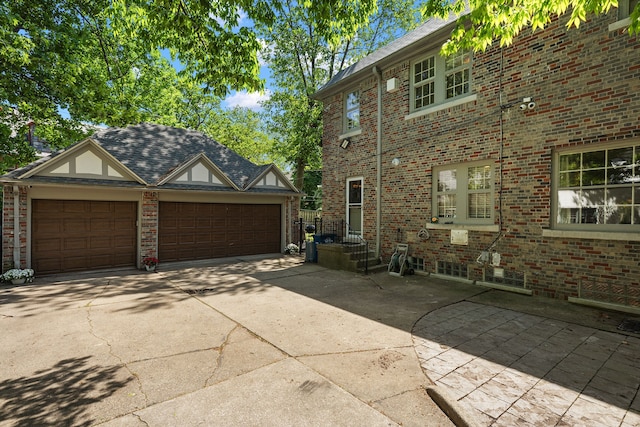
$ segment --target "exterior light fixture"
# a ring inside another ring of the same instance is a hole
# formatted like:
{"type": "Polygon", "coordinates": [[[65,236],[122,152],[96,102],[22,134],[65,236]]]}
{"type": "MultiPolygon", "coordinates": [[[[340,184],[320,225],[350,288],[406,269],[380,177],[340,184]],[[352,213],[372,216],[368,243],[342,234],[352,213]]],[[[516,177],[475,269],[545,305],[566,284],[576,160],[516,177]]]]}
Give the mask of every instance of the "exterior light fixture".
{"type": "Polygon", "coordinates": [[[399,166],[400,162],[400,159],[396,157],[397,158],[393,158],[391,162],[394,167],[395,167],[399,166]]]}
{"type": "Polygon", "coordinates": [[[525,97],[524,99],[523,97],[522,104],[518,107],[522,110],[533,109],[536,107],[536,104],[534,100],[530,97],[525,97]]]}
{"type": "Polygon", "coordinates": [[[346,149],[349,145],[351,141],[350,138],[346,138],[341,142],[340,146],[342,149],[346,149]]]}

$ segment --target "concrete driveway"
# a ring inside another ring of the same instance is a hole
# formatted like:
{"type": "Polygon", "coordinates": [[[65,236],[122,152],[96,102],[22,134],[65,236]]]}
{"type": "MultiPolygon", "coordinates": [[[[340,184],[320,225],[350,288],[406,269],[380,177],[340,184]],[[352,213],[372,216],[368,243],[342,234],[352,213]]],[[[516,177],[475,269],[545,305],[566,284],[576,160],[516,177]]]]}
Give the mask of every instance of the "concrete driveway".
{"type": "MultiPolygon", "coordinates": [[[[159,272],[118,271],[98,274],[37,278],[33,284],[1,287],[0,295],[0,425],[148,425],[155,426],[178,425],[355,425],[368,426],[409,425],[452,425],[424,391],[431,383],[423,373],[412,343],[411,327],[424,312],[413,305],[381,309],[378,303],[372,305],[372,295],[383,291],[371,278],[323,269],[293,257],[278,257],[162,266],[159,272]]],[[[463,288],[452,290],[452,300],[459,300],[464,292],[463,288]]],[[[430,303],[445,303],[440,295],[430,303]]]]}
{"type": "Polygon", "coordinates": [[[638,317],[541,298],[536,298],[423,276],[392,277],[384,273],[365,276],[304,264],[299,257],[249,257],[245,258],[161,266],[160,272],[118,271],[36,279],[32,285],[0,287],[0,426],[85,426],[187,426],[191,425],[254,426],[449,426],[453,425],[424,390],[436,384],[435,400],[443,400],[453,419],[481,426],[640,426],[640,333],[620,332],[617,327],[628,320],[640,325],[638,317]]]}

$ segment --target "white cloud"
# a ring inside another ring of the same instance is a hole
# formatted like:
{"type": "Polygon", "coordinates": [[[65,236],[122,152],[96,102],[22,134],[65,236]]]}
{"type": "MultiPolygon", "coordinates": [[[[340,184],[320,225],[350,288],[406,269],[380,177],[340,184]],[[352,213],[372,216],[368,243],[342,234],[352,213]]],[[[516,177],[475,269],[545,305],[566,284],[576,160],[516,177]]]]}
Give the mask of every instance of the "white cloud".
{"type": "Polygon", "coordinates": [[[247,93],[246,91],[236,92],[230,95],[224,100],[224,104],[229,108],[239,107],[244,108],[248,108],[254,110],[259,110],[261,107],[260,103],[268,99],[270,95],[270,91],[266,90],[264,93],[256,92],[247,93]]]}
{"type": "MultiPolygon", "coordinates": [[[[247,13],[243,10],[241,8],[237,8],[238,22],[236,28],[247,26],[251,26],[254,24],[249,20],[247,20],[247,13]]],[[[210,13],[209,16],[210,18],[215,20],[220,26],[226,26],[227,22],[220,17],[210,13]]]]}
{"type": "Polygon", "coordinates": [[[273,54],[274,45],[272,45],[268,44],[266,40],[262,39],[258,39],[259,44],[260,42],[261,47],[259,51],[258,52],[258,59],[260,67],[268,65],[267,62],[267,58],[273,54]]]}

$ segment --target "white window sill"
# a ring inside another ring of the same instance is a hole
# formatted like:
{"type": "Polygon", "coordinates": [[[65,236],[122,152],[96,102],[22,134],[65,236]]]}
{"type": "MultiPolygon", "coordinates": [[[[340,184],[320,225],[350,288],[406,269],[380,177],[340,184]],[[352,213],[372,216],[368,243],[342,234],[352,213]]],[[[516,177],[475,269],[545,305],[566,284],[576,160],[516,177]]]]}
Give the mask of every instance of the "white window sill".
{"type": "Polygon", "coordinates": [[[628,27],[630,25],[631,21],[629,17],[627,17],[613,23],[609,24],[608,28],[609,32],[613,32],[618,30],[624,28],[628,27]]]}
{"type": "Polygon", "coordinates": [[[464,230],[486,232],[499,232],[499,225],[491,224],[484,225],[476,224],[455,224],[433,223],[427,223],[426,226],[427,229],[453,230],[464,230]]]}
{"type": "Polygon", "coordinates": [[[542,229],[542,237],[561,238],[592,239],[603,240],[630,241],[640,241],[640,233],[618,232],[587,231],[579,230],[558,230],[542,229]]]}
{"type": "Polygon", "coordinates": [[[426,115],[439,111],[457,106],[471,102],[476,101],[477,97],[476,93],[471,95],[454,99],[450,101],[411,113],[405,116],[405,120],[409,120],[426,115]]]}
{"type": "Polygon", "coordinates": [[[344,139],[359,135],[360,135],[362,131],[360,127],[359,129],[352,130],[343,134],[339,135],[338,138],[340,140],[344,140],[344,139]]]}

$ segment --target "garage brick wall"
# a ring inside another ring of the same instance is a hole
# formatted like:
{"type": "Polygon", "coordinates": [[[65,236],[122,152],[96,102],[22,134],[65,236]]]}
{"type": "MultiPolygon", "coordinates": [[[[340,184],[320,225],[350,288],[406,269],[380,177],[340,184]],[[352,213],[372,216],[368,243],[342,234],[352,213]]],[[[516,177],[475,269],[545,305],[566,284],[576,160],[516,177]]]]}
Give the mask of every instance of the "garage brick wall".
{"type": "MultiPolygon", "coordinates": [[[[503,135],[503,227],[494,249],[502,255],[501,267],[524,275],[536,294],[562,298],[577,296],[578,285],[588,283],[626,287],[631,295],[640,293],[640,244],[637,237],[630,240],[609,240],[582,238],[543,237],[543,231],[551,227],[551,178],[553,149],[621,141],[640,144],[640,40],[621,31],[608,32],[608,24],[617,20],[614,9],[608,15],[591,19],[576,29],[566,30],[566,17],[555,19],[545,31],[526,31],[508,48],[493,47],[473,57],[472,86],[478,100],[411,119],[404,119],[409,113],[409,74],[412,56],[383,69],[383,83],[394,77],[400,80],[400,90],[390,93],[383,86],[382,169],[382,257],[388,261],[396,242],[409,242],[412,255],[425,259],[425,271],[434,272],[436,263],[444,261],[468,265],[472,280],[482,280],[482,270],[475,260],[499,235],[494,232],[469,231],[469,246],[451,245],[449,229],[430,229],[430,240],[419,239],[416,232],[427,225],[432,215],[432,170],[434,166],[492,159],[499,177],[500,140],[503,135]],[[538,104],[534,110],[520,111],[517,104],[504,112],[502,130],[500,124],[500,105],[532,96],[538,104]],[[504,65],[504,76],[499,80],[501,57],[504,65]],[[392,158],[400,158],[400,166],[393,167],[392,158]]],[[[345,182],[348,177],[364,176],[364,238],[375,241],[376,187],[377,79],[370,73],[354,86],[360,89],[361,134],[351,138],[351,144],[346,150],[341,148],[343,96],[339,93],[325,100],[323,154],[323,216],[326,221],[345,217],[345,182]]],[[[498,225],[499,182],[495,182],[495,221],[498,225]]]]}
{"type": "Polygon", "coordinates": [[[25,186],[18,186],[18,194],[14,194],[14,187],[6,184],[3,188],[3,202],[4,206],[2,224],[3,249],[2,254],[2,267],[3,271],[16,267],[21,268],[26,268],[27,220],[27,192],[28,188],[25,186]],[[14,203],[16,195],[19,200],[19,236],[16,240],[14,234],[15,216],[14,203]],[[13,248],[16,241],[20,244],[20,262],[18,266],[14,264],[13,248]]]}
{"type": "Polygon", "coordinates": [[[158,231],[158,206],[159,208],[158,192],[148,191],[144,191],[142,201],[141,224],[140,260],[146,257],[157,257],[158,231]]]}

